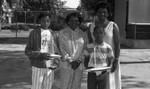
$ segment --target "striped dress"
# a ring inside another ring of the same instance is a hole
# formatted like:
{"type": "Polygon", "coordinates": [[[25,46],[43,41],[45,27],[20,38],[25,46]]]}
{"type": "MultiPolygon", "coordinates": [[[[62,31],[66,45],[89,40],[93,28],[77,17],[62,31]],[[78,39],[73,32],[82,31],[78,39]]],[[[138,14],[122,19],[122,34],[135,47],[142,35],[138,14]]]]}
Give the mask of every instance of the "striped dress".
{"type": "MultiPolygon", "coordinates": [[[[31,89],[50,89],[52,88],[52,84],[54,80],[54,71],[51,70],[47,68],[40,68],[32,66],[32,84],[31,89]]],[[[54,49],[53,44],[54,43],[52,34],[51,34],[50,30],[45,30],[41,29],[41,47],[40,52],[43,53],[52,53],[52,54],[54,53],[54,49]]]]}
{"type": "Polygon", "coordinates": [[[32,69],[32,84],[31,89],[51,89],[53,81],[54,81],[54,72],[52,71],[49,75],[47,74],[50,70],[46,68],[38,68],[33,66],[32,69]]]}

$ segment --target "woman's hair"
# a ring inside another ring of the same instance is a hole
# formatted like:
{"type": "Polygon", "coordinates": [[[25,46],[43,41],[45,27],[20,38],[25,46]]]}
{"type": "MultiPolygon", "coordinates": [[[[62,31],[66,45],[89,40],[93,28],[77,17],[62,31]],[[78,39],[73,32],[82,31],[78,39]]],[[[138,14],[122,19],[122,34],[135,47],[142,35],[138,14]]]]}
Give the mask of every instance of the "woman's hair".
{"type": "Polygon", "coordinates": [[[51,18],[52,17],[48,14],[46,13],[42,13],[38,15],[37,19],[38,23],[43,17],[47,17],[47,16],[51,18]]]}
{"type": "Polygon", "coordinates": [[[98,31],[98,26],[95,26],[93,30],[93,34],[97,29],[98,31]]]}
{"type": "Polygon", "coordinates": [[[102,1],[100,1],[95,7],[95,13],[97,13],[97,11],[101,8],[106,8],[108,12],[109,16],[111,12],[109,3],[102,1]]]}
{"type": "Polygon", "coordinates": [[[96,25],[93,30],[93,33],[98,30],[100,30],[104,33],[104,30],[101,28],[99,29],[98,25],[97,27],[96,25]]]}
{"type": "Polygon", "coordinates": [[[70,17],[75,16],[73,17],[77,17],[80,23],[82,22],[82,18],[80,13],[78,12],[75,12],[71,13],[67,15],[65,20],[67,24],[69,21],[70,17]]]}

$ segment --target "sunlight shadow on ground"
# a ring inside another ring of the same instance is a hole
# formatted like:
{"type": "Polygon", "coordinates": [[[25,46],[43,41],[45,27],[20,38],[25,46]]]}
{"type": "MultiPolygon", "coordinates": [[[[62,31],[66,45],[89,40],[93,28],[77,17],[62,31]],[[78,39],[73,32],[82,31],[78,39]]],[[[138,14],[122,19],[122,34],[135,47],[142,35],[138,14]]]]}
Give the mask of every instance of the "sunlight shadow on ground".
{"type": "Polygon", "coordinates": [[[17,89],[17,87],[22,86],[22,89],[29,89],[29,85],[31,84],[31,68],[30,63],[26,56],[25,57],[24,52],[20,51],[13,51],[15,52],[11,51],[12,52],[8,51],[3,51],[5,50],[1,51],[3,50],[0,51],[1,56],[0,69],[1,73],[0,74],[0,89],[8,89],[12,87],[14,87],[14,89],[17,89]]]}
{"type": "Polygon", "coordinates": [[[126,76],[122,75],[122,83],[124,84],[122,88],[122,89],[126,89],[137,88],[142,88],[140,89],[145,88],[143,89],[150,87],[150,83],[149,83],[142,81],[137,81],[131,80],[137,77],[131,76],[126,76]]]}
{"type": "Polygon", "coordinates": [[[30,89],[30,84],[26,82],[18,82],[20,83],[16,83],[6,84],[0,87],[0,88],[7,89],[12,89],[13,86],[13,89],[20,89],[21,86],[21,89],[30,89]]]}

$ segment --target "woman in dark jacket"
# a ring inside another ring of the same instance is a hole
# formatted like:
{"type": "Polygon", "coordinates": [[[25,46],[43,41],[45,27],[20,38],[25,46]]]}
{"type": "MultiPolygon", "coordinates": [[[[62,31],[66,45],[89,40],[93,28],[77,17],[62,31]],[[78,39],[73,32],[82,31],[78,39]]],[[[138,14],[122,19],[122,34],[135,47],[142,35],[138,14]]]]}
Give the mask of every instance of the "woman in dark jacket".
{"type": "Polygon", "coordinates": [[[25,49],[25,53],[29,58],[31,62],[32,68],[32,84],[31,89],[51,89],[54,78],[54,74],[52,68],[53,67],[52,65],[54,61],[54,58],[49,55],[54,54],[55,54],[57,49],[55,45],[54,39],[54,35],[51,29],[49,29],[49,27],[51,20],[50,16],[45,14],[40,14],[38,17],[39,21],[40,19],[40,24],[41,26],[39,28],[35,29],[30,33],[29,37],[28,42],[25,49]]]}

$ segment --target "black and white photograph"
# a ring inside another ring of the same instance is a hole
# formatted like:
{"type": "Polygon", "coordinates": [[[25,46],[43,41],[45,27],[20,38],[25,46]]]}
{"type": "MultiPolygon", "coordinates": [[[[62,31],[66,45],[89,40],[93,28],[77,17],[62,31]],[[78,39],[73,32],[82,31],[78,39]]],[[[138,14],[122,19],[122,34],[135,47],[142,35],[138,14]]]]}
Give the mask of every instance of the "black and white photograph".
{"type": "Polygon", "coordinates": [[[0,89],[150,89],[150,0],[0,0],[0,89]]]}

